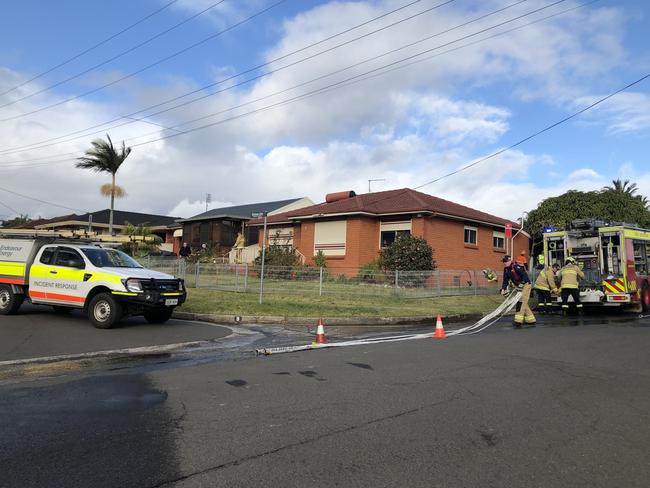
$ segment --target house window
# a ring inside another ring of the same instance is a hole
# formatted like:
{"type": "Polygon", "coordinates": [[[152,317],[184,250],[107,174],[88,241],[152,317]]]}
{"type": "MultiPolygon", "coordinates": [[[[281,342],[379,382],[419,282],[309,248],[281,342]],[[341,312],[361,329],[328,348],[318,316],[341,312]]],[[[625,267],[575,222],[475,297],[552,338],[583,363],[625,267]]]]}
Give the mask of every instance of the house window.
{"type": "Polygon", "coordinates": [[[398,236],[403,235],[411,235],[411,220],[401,221],[386,221],[380,222],[380,248],[386,248],[393,244],[398,236]]]}
{"type": "Polygon", "coordinates": [[[382,231],[380,236],[381,244],[381,248],[385,248],[388,247],[394,243],[398,236],[406,236],[410,235],[410,231],[404,230],[400,231],[382,231]]]}
{"type": "Polygon", "coordinates": [[[465,226],[464,229],[464,243],[467,245],[471,245],[476,246],[477,244],[477,229],[478,228],[474,227],[465,226]]]}
{"type": "Polygon", "coordinates": [[[505,237],[504,233],[496,231],[494,231],[493,234],[493,247],[496,249],[505,249],[505,237]]]}
{"type": "Polygon", "coordinates": [[[346,236],[347,220],[336,221],[316,222],[314,234],[314,255],[321,251],[326,256],[345,256],[346,248],[346,236]]]}

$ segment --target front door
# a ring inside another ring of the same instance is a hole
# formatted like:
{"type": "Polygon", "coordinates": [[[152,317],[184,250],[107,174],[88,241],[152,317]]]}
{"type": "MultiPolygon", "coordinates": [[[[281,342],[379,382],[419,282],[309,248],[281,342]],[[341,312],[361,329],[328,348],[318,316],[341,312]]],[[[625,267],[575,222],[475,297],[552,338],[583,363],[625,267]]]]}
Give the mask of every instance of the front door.
{"type": "Polygon", "coordinates": [[[79,252],[74,249],[60,246],[56,247],[51,246],[44,249],[39,260],[33,264],[30,273],[30,285],[29,296],[35,302],[69,306],[82,307],[85,301],[87,291],[86,281],[84,281],[85,271],[85,263],[79,252]]]}

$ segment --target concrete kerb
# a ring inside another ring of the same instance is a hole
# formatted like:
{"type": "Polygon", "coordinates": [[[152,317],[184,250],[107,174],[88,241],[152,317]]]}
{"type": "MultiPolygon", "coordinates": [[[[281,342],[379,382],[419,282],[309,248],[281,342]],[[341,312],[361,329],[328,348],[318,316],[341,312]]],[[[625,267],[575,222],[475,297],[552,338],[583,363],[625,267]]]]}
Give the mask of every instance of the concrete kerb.
{"type": "MultiPolygon", "coordinates": [[[[389,317],[298,317],[276,316],[244,316],[182,312],[174,312],[174,318],[182,320],[192,320],[229,325],[249,326],[262,325],[278,325],[295,332],[305,332],[309,334],[315,333],[318,319],[322,318],[329,334],[340,335],[346,335],[362,331],[379,330],[406,329],[418,326],[428,325],[435,326],[435,316],[389,317]]],[[[480,314],[464,314],[443,317],[444,322],[449,324],[479,320],[483,316],[480,314]]]]}

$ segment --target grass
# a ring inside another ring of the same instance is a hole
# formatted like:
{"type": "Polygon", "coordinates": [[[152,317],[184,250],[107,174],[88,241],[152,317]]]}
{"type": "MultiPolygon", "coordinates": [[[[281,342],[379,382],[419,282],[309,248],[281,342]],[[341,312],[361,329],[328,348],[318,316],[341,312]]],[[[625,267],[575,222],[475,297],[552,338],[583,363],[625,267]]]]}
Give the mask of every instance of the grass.
{"type": "Polygon", "coordinates": [[[495,309],[503,300],[497,295],[488,295],[410,299],[396,297],[350,296],[319,296],[311,294],[297,294],[291,295],[276,293],[265,294],[263,305],[258,303],[259,297],[258,293],[241,293],[204,289],[195,289],[189,288],[187,301],[178,311],[231,315],[305,317],[393,317],[434,316],[439,313],[443,316],[463,314],[485,314],[495,309]]]}

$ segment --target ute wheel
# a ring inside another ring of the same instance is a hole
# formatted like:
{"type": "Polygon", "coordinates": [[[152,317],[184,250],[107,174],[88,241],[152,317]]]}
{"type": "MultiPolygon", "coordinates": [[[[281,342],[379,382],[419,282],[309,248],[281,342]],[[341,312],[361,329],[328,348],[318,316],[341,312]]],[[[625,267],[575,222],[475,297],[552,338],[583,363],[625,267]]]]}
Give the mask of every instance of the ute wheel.
{"type": "Polygon", "coordinates": [[[650,288],[647,283],[645,285],[644,283],[641,293],[641,303],[643,311],[646,312],[650,311],[650,288]]]}
{"type": "Polygon", "coordinates": [[[173,311],[173,307],[163,307],[159,308],[155,308],[148,310],[143,314],[148,323],[153,324],[161,324],[167,322],[171,318],[173,311]]]}
{"type": "Polygon", "coordinates": [[[7,285],[0,285],[0,315],[11,315],[16,313],[20,307],[25,297],[21,294],[15,294],[11,286],[7,285]]]}
{"type": "Polygon", "coordinates": [[[62,315],[70,313],[73,309],[73,307],[65,306],[53,305],[55,306],[51,306],[56,314],[62,315]]]}
{"type": "Polygon", "coordinates": [[[108,293],[99,293],[92,298],[89,304],[88,311],[90,320],[96,328],[103,329],[108,329],[112,327],[121,320],[123,311],[120,303],[116,301],[114,297],[108,293]]]}

